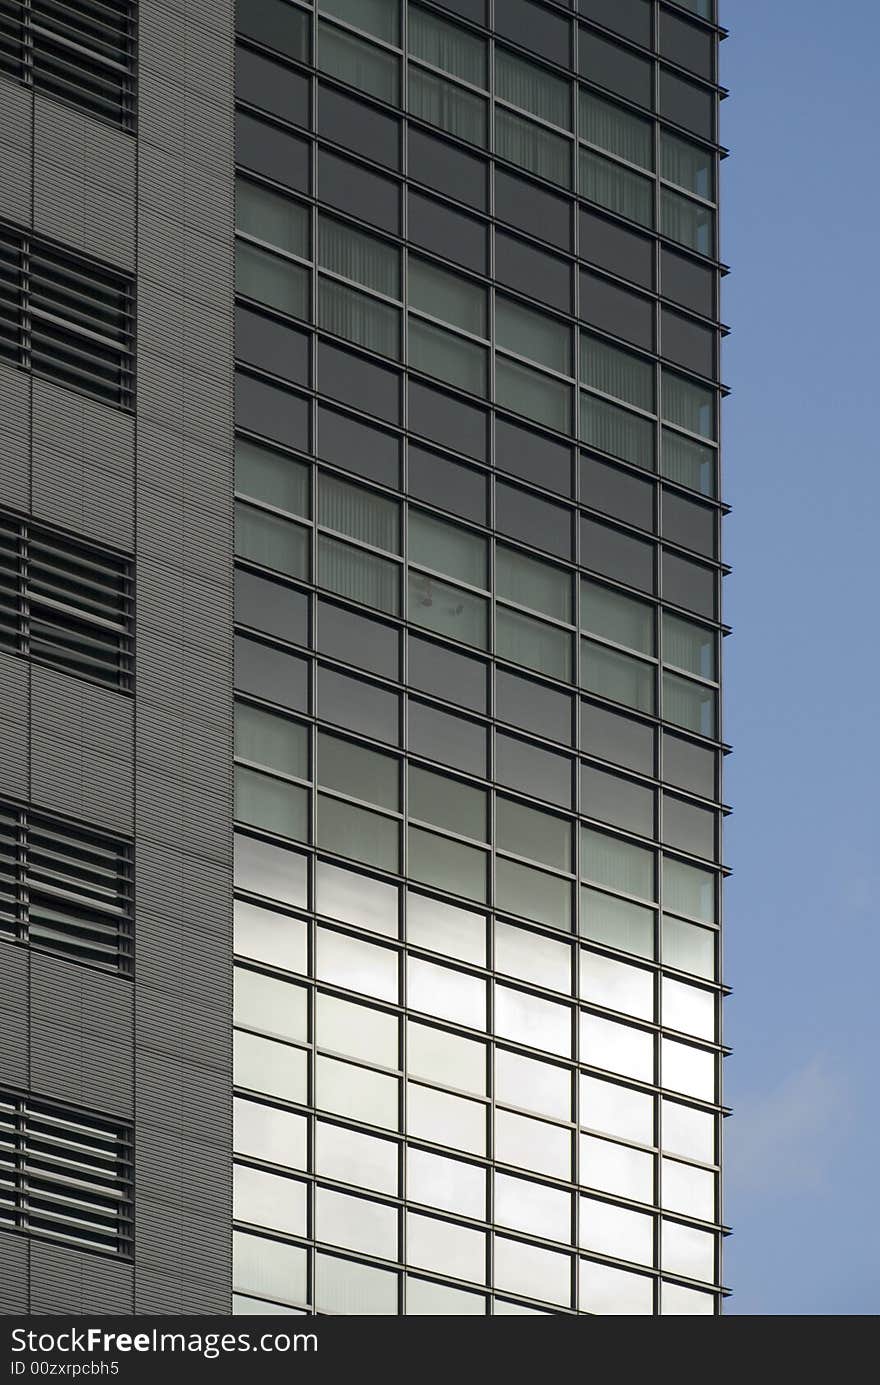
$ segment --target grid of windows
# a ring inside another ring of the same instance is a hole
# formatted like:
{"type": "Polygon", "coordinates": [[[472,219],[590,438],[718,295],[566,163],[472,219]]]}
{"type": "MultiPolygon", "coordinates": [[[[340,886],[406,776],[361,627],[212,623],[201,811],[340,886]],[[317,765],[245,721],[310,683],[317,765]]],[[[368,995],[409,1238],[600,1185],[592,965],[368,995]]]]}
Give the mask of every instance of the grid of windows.
{"type": "Polygon", "coordinates": [[[127,1127],[94,1114],[0,1088],[0,1218],[5,1230],[17,1230],[114,1256],[130,1257],[133,1221],[131,1133],[127,1127]]]}
{"type": "Polygon", "coordinates": [[[132,910],[132,865],[130,844],[100,831],[44,814],[13,802],[0,800],[0,937],[28,943],[73,960],[124,973],[130,969],[132,910]]]}
{"type": "MultiPolygon", "coordinates": [[[[242,1313],[266,1305],[341,1313],[714,1312],[719,1310],[720,926],[720,621],[717,266],[714,239],[691,244],[664,206],[667,195],[712,214],[715,178],[713,69],[685,79],[687,43],[667,25],[674,10],[647,2],[645,33],[615,28],[615,6],[582,4],[583,23],[528,0],[495,11],[495,33],[427,4],[322,0],[315,13],[285,0],[239,13],[236,624],[236,1292],[242,1313]],[[620,207],[598,193],[617,176],[647,189],[620,207]],[[616,171],[573,186],[576,161],[616,171]]],[[[717,31],[676,15],[712,48],[717,31]]]]}
{"type": "Polygon", "coordinates": [[[0,510],[0,649],[29,657],[35,661],[125,692],[131,688],[133,673],[133,565],[131,559],[0,510]]]}
{"type": "Polygon", "coordinates": [[[0,16],[0,70],[60,100],[71,103],[93,115],[127,129],[132,127],[134,116],[134,85],[136,17],[134,0],[3,0],[0,16]]]}

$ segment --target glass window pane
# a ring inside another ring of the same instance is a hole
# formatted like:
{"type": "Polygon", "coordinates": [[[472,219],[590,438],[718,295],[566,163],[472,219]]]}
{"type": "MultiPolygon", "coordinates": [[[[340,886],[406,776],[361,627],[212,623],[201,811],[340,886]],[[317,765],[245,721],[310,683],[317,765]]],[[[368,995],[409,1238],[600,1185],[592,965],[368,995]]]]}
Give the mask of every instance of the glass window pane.
{"type": "Polygon", "coordinates": [[[308,839],[308,791],[277,778],[237,765],[234,778],[235,817],[240,822],[301,841],[308,839]]]}
{"type": "Polygon", "coordinates": [[[583,1012],[580,1017],[581,1041],[581,1059],[591,1066],[598,1067],[646,1082],[654,1081],[654,1034],[583,1012]]]}
{"type": "Polygon", "coordinates": [[[665,187],[660,187],[660,229],[662,234],[683,245],[706,256],[714,255],[715,229],[715,213],[709,208],[665,187]]]}
{"type": "Polygon", "coordinates": [[[674,1222],[664,1220],[662,1224],[661,1249],[661,1264],[664,1271],[712,1283],[715,1279],[715,1237],[710,1233],[674,1222]]]}
{"type": "Polygon", "coordinates": [[[486,917],[442,901],[409,891],[407,895],[407,940],[418,947],[456,957],[463,961],[484,967],[486,961],[486,917]]]}
{"type": "Polygon", "coordinates": [[[653,187],[651,181],[639,174],[582,147],[579,152],[579,175],[581,196],[605,208],[647,227],[653,226],[653,187]]]}
{"type": "Polygon", "coordinates": [[[485,980],[411,956],[407,960],[407,1003],[412,1009],[435,1015],[454,1023],[484,1030],[486,1026],[486,985],[485,980]]]}
{"type": "Polygon", "coordinates": [[[495,1286],[500,1289],[568,1307],[571,1302],[571,1259],[566,1255],[496,1235],[494,1243],[495,1286]]]}
{"type": "Polygon", "coordinates": [[[396,1208],[318,1186],[315,1193],[315,1234],[317,1239],[348,1249],[388,1259],[396,1258],[398,1253],[398,1220],[396,1208]]]}
{"type": "Polygon", "coordinates": [[[653,169],[653,126],[650,122],[584,88],[580,88],[578,93],[579,109],[579,132],[581,138],[648,170],[653,169]]]}
{"type": "Polygon", "coordinates": [[[571,1119],[571,1075],[568,1069],[496,1047],[495,1052],[495,1095],[497,1100],[508,1105],[521,1107],[552,1118],[567,1121],[571,1119]]]}
{"type": "Polygon", "coordinates": [[[410,253],[409,261],[408,305],[477,336],[486,337],[487,304],[486,290],[479,284],[410,253]]]}
{"type": "Polygon", "coordinates": [[[410,561],[438,570],[448,576],[478,587],[486,588],[488,546],[486,540],[477,534],[434,517],[424,512],[410,508],[408,519],[410,561]]]}
{"type": "Polygon", "coordinates": [[[539,424],[565,432],[570,429],[571,391],[567,385],[518,362],[496,355],[496,401],[499,405],[531,419],[539,424]]]}
{"type": "Polygon", "coordinates": [[[602,944],[646,958],[653,958],[655,954],[655,912],[628,901],[584,886],[581,891],[581,936],[602,944]]]}
{"type": "Polygon", "coordinates": [[[319,1055],[315,1060],[315,1098],[317,1107],[355,1120],[393,1130],[398,1129],[398,1080],[393,1077],[371,1072],[367,1069],[319,1055]]]}
{"type": "MultiPolygon", "coordinates": [[[[666,1315],[715,1315],[715,1299],[713,1295],[668,1282],[664,1280],[661,1286],[661,1314],[666,1315]]],[[[688,8],[693,7],[688,3],[688,8]]]]}
{"type": "Polygon", "coordinates": [[[700,197],[710,201],[714,200],[713,156],[710,150],[680,137],[661,127],[660,134],[660,171],[663,178],[700,197]]]}
{"type": "Polygon", "coordinates": [[[396,937],[398,933],[398,887],[320,860],[315,865],[316,912],[389,937],[396,937]]]}
{"type": "Polygon", "coordinates": [[[347,544],[322,535],[318,542],[318,584],[339,595],[355,600],[392,615],[398,614],[399,596],[399,570],[395,564],[347,544]]]}
{"type": "Polygon", "coordinates": [[[233,1230],[233,1288],[238,1291],[286,1303],[303,1304],[307,1301],[307,1253],[305,1249],[262,1236],[256,1236],[233,1230]]]}
{"type": "Polygon", "coordinates": [[[482,840],[487,838],[487,796],[485,791],[411,764],[409,768],[409,808],[410,816],[456,832],[482,840]]]}
{"type": "Polygon", "coordinates": [[[543,674],[565,681],[571,681],[572,638],[564,631],[516,611],[499,607],[496,610],[496,652],[498,656],[543,674]]]}
{"type": "Polygon", "coordinates": [[[663,718],[670,723],[704,736],[716,736],[717,695],[713,689],[664,671],[663,678],[663,718]]]}
{"type": "Polygon", "coordinates": [[[662,434],[661,471],[665,477],[707,496],[716,496],[716,454],[712,449],[691,439],[664,428],[662,434]]]}
{"type": "Polygon", "coordinates": [[[400,251],[387,242],[326,215],[321,215],[319,225],[319,262],[320,266],[388,297],[400,299],[400,251]]]}
{"type": "Polygon", "coordinates": [[[399,103],[399,59],[379,48],[330,25],[320,23],[318,35],[318,65],[320,70],[370,95],[395,105],[399,103]]]}
{"type": "Polygon", "coordinates": [[[337,1181],[355,1184],[393,1196],[398,1193],[398,1147],[396,1143],[319,1120],[315,1128],[315,1170],[319,1174],[337,1181]]]}
{"type": "Polygon", "coordinates": [[[407,1258],[409,1264],[424,1269],[484,1284],[486,1276],[485,1232],[424,1216],[419,1213],[407,1212],[407,1258]]]}
{"type": "Polygon", "coordinates": [[[650,1095],[581,1072],[580,1077],[580,1125],[610,1134],[622,1139],[648,1145],[654,1144],[654,1099],[650,1095]]]}
{"type": "Polygon", "coordinates": [[[235,1152],[246,1156],[295,1169],[305,1169],[307,1165],[307,1122],[305,1117],[257,1102],[235,1097],[233,1101],[233,1147],[235,1152]]]}
{"type": "Polygon", "coordinates": [[[416,1021],[407,1021],[407,1055],[410,1075],[479,1095],[486,1094],[486,1058],[485,1045],[480,1041],[453,1034],[416,1021]]]}
{"type": "Polygon", "coordinates": [[[654,1159],[652,1155],[582,1133],[580,1137],[581,1182],[600,1191],[646,1203],[652,1202],[654,1197],[654,1159]]]}
{"type": "Polygon", "coordinates": [[[292,264],[282,257],[260,249],[244,241],[237,240],[235,254],[235,278],[236,292],[297,318],[306,319],[310,316],[310,273],[305,267],[292,264]]]}
{"type": "Polygon", "coordinates": [[[597,883],[645,899],[655,899],[655,852],[583,826],[581,830],[581,861],[583,874],[597,883]]]}
{"type": "Polygon", "coordinates": [[[715,923],[715,886],[716,876],[710,872],[669,857],[663,857],[663,895],[666,908],[677,913],[684,913],[706,923],[715,923]]]}
{"type": "Polygon", "coordinates": [[[396,873],[399,868],[399,830],[397,821],[320,793],[317,797],[317,816],[316,839],[318,845],[329,851],[335,851],[365,864],[396,873]]]}
{"type": "Polygon", "coordinates": [[[319,0],[318,9],[322,12],[330,14],[362,29],[392,44],[398,44],[400,35],[399,0],[319,0]]]}
{"type": "Polygon", "coordinates": [[[717,677],[716,662],[716,637],[713,631],[666,611],[663,616],[663,661],[703,678],[713,679],[717,677]]]}
{"type": "Polygon", "coordinates": [[[496,549],[496,596],[515,602],[559,620],[571,621],[571,577],[567,572],[524,553],[499,544],[496,549]]]}
{"type": "Polygon", "coordinates": [[[653,712],[655,708],[655,671],[653,666],[613,649],[607,648],[588,640],[581,640],[581,685],[585,690],[644,712],[653,712]]]}
{"type": "Polygon", "coordinates": [[[278,1038],[293,1041],[306,1041],[308,1037],[308,992],[302,987],[237,965],[234,970],[234,1024],[278,1038]]]}
{"type": "Polygon", "coordinates": [[[545,179],[566,188],[571,186],[571,146],[568,140],[528,120],[515,115],[497,106],[495,112],[495,150],[497,155],[545,179]]]}
{"type": "Polygon", "coordinates": [[[571,870],[571,822],[510,799],[498,797],[496,804],[496,846],[501,850],[526,857],[563,870],[571,870]]]}
{"type": "Polygon", "coordinates": [[[237,1029],[234,1033],[234,1053],[233,1082],[238,1087],[297,1103],[305,1103],[308,1098],[308,1054],[303,1050],[237,1029]]]}
{"type": "Polygon", "coordinates": [[[270,713],[247,703],[235,702],[235,753],[237,758],[301,778],[308,778],[308,733],[306,727],[285,717],[270,713]]]}
{"type": "Polygon", "coordinates": [[[679,1155],[707,1163],[714,1163],[716,1159],[716,1145],[715,1116],[663,1097],[661,1104],[662,1143],[665,1152],[679,1155]]]}
{"type": "Polygon", "coordinates": [[[446,1285],[425,1280],[409,1275],[406,1281],[406,1316],[457,1316],[486,1314],[486,1302],[483,1296],[446,1285]]]}
{"type": "Polygon", "coordinates": [[[233,1217],[237,1220],[295,1235],[306,1235],[306,1205],[307,1185],[297,1180],[283,1177],[236,1163],[233,1169],[233,1217]]]}
{"type": "Polygon", "coordinates": [[[571,1055],[571,1011],[569,1007],[496,983],[495,990],[495,1032],[500,1036],[533,1048],[567,1057],[571,1055]]]}
{"type": "Polygon", "coordinates": [[[495,88],[496,96],[549,122],[567,129],[571,129],[571,84],[566,80],[516,54],[500,48],[495,49],[495,88]]]}
{"type": "Polygon", "coordinates": [[[480,850],[411,826],[408,833],[409,873],[413,879],[430,886],[482,902],[487,898],[487,855],[480,850]]]}
{"type": "Polygon", "coordinates": [[[496,907],[565,931],[571,931],[571,883],[567,880],[499,856],[496,860],[496,907]]]}
{"type": "Polygon", "coordinates": [[[238,437],[235,442],[235,486],[237,491],[249,497],[298,515],[309,516],[309,467],[305,464],[276,451],[260,446],[246,439],[238,437]]]}
{"type": "Polygon", "coordinates": [[[338,997],[317,993],[315,1005],[315,1041],[318,1047],[357,1058],[363,1061],[390,1068],[399,1066],[399,1042],[397,1017],[379,1009],[343,1000],[338,997]]]}
{"type": "Polygon", "coordinates": [[[410,570],[408,574],[408,613],[410,621],[435,633],[447,636],[477,648],[486,648],[488,635],[488,604],[484,598],[425,574],[410,570]]]}
{"type": "Polygon", "coordinates": [[[408,13],[408,38],[410,54],[474,85],[486,87],[486,40],[426,10],[411,4],[408,13]]]}
{"type": "Polygon", "coordinates": [[[665,421],[675,424],[708,438],[715,438],[715,393],[708,388],[664,370],[662,382],[662,414],[665,421]]]}
{"type": "Polygon", "coordinates": [[[709,1221],[714,1220],[716,1215],[715,1198],[715,1174],[665,1158],[661,1162],[661,1176],[662,1182],[661,1205],[667,1210],[709,1221]]]}
{"type": "Polygon", "coordinates": [[[497,1171],[494,1176],[495,1218],[498,1224],[542,1238],[570,1243],[572,1234],[571,1194],[540,1184],[497,1171]]]}
{"type": "Polygon", "coordinates": [[[654,447],[655,429],[651,421],[599,398],[582,392],[580,396],[580,438],[587,444],[650,471],[654,466],[654,447]]]}
{"type": "Polygon", "coordinates": [[[408,359],[411,367],[433,376],[453,386],[476,394],[485,395],[487,388],[487,355],[485,349],[477,344],[410,315],[408,329],[408,359]]]}
{"type": "Polygon", "coordinates": [[[497,970],[522,979],[536,985],[568,994],[571,989],[572,952],[569,943],[554,940],[532,930],[497,920],[495,926],[495,966],[497,970]]]}
{"type": "Polygon", "coordinates": [[[277,516],[258,510],[251,506],[239,503],[235,508],[235,549],[237,556],[259,563],[293,577],[308,577],[308,531],[277,516]]]}
{"type": "Polygon", "coordinates": [[[712,980],[716,980],[716,933],[672,917],[664,916],[662,923],[663,949],[663,960],[665,965],[712,980]]]}
{"type": "Polygon", "coordinates": [[[320,479],[319,504],[319,523],[374,546],[393,552],[399,552],[399,508],[397,504],[383,496],[359,486],[353,485],[327,473],[322,473],[320,479]]]}
{"type": "Polygon", "coordinates": [[[715,1070],[716,1064],[714,1054],[671,1039],[663,1038],[661,1044],[662,1078],[663,1085],[690,1096],[707,1101],[715,1101],[715,1070]]]}
{"type": "Polygon", "coordinates": [[[374,996],[378,999],[396,1003],[398,999],[398,952],[327,928],[319,927],[317,931],[315,967],[317,978],[347,989],[374,996]]]}
{"type": "Polygon", "coordinates": [[[650,412],[655,412],[654,364],[586,332],[581,332],[581,383],[650,412]]]}
{"type": "Polygon", "coordinates": [[[399,783],[400,765],[396,758],[370,749],[364,745],[322,731],[317,734],[317,780],[322,787],[332,789],[394,811],[399,808],[399,783]]]}
{"type": "Polygon", "coordinates": [[[604,1007],[626,1013],[647,1021],[654,1021],[654,973],[587,950],[582,950],[580,960],[580,998],[604,1007]]]}
{"type": "Polygon", "coordinates": [[[486,1107],[481,1103],[411,1083],[407,1083],[407,1130],[409,1135],[479,1156],[486,1156],[486,1107]]]}
{"type": "Polygon", "coordinates": [[[643,654],[650,655],[655,654],[654,627],[654,607],[616,590],[582,577],[581,582],[581,628],[643,654]]]}
{"type": "Polygon", "coordinates": [[[316,1312],[346,1315],[396,1315],[398,1311],[398,1277],[396,1273],[365,1264],[357,1263],[317,1252],[315,1256],[314,1304],[316,1312]]]}
{"type": "Polygon", "coordinates": [[[501,1162],[511,1164],[564,1180],[571,1179],[571,1135],[570,1130],[497,1108],[495,1115],[495,1156],[501,1162]]]}
{"type": "Polygon", "coordinates": [[[442,78],[410,64],[408,75],[408,106],[410,114],[470,143],[483,147],[487,145],[488,123],[488,107],[484,99],[442,78]]]}
{"type": "Polygon", "coordinates": [[[647,1215],[588,1198],[580,1198],[580,1245],[583,1249],[649,1266],[654,1264],[654,1219],[647,1215]]]}
{"type": "Polygon", "coordinates": [[[236,833],[234,847],[234,882],[237,889],[245,890],[295,906],[307,907],[307,859],[298,853],[258,840],[242,833],[236,833]]]}
{"type": "Polygon", "coordinates": [[[307,258],[309,254],[309,213],[306,207],[258,183],[239,177],[236,181],[236,229],[278,248],[307,258]]]}
{"type": "Polygon", "coordinates": [[[495,314],[496,346],[523,356],[564,374],[571,374],[571,329],[566,325],[537,310],[496,293],[495,314]]]}
{"type": "Polygon", "coordinates": [[[654,1298],[652,1280],[646,1276],[633,1274],[610,1266],[589,1261],[582,1261],[580,1266],[579,1291],[580,1301],[579,1305],[582,1312],[601,1315],[652,1315],[654,1298]]]}
{"type": "Polygon", "coordinates": [[[486,1172],[482,1167],[410,1147],[407,1152],[407,1195],[410,1200],[427,1204],[443,1210],[479,1220],[486,1218],[486,1172]]]}
{"type": "Polygon", "coordinates": [[[662,1022],[664,1026],[712,1042],[716,1039],[715,999],[713,993],[666,976],[662,980],[662,1022]]]}
{"type": "Polygon", "coordinates": [[[321,328],[356,344],[395,360],[400,359],[400,314],[398,310],[367,295],[321,276],[319,280],[318,323],[321,328]]]}

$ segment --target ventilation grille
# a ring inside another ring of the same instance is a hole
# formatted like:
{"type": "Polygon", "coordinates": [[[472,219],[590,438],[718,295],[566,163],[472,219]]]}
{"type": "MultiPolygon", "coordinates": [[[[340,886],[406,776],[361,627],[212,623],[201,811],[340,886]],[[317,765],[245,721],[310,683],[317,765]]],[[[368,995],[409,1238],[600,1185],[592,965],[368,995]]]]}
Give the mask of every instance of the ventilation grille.
{"type": "Polygon", "coordinates": [[[121,407],[130,408],[134,399],[132,281],[108,268],[32,238],[10,226],[0,225],[0,355],[38,374],[121,407]]]}
{"type": "Polygon", "coordinates": [[[131,1254],[132,1230],[131,1181],[131,1141],[128,1129],[115,1122],[0,1089],[0,1223],[89,1249],[126,1257],[131,1254]]]}
{"type": "Polygon", "coordinates": [[[134,115],[135,4],[130,0],[0,0],[0,69],[61,100],[67,101],[102,119],[125,128],[132,128],[134,115]]]}
{"type": "Polygon", "coordinates": [[[28,656],[44,664],[125,692],[132,685],[132,561],[35,525],[0,513],[0,648],[28,656]]]}
{"type": "Polygon", "coordinates": [[[0,801],[0,936],[26,942],[73,960],[128,974],[131,967],[132,902],[131,850],[128,843],[103,833],[0,801]]]}

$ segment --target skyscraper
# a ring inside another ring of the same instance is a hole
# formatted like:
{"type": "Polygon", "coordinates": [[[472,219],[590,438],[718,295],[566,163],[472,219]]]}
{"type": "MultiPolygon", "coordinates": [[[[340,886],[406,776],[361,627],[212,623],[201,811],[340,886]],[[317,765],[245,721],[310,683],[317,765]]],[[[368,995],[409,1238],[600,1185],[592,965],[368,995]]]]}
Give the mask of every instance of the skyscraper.
{"type": "Polygon", "coordinates": [[[714,1314],[720,1310],[720,641],[718,110],[716,0],[316,0],[50,0],[7,1],[0,24],[0,1076],[0,1310],[41,1312],[714,1314]]]}

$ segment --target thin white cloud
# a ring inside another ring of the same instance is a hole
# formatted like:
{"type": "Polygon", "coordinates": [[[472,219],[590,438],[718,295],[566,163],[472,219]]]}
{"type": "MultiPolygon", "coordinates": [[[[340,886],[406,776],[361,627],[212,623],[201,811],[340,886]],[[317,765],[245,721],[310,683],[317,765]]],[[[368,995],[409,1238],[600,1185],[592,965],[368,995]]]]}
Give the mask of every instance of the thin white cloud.
{"type": "Polygon", "coordinates": [[[802,1193],[821,1186],[833,1164],[835,1152],[851,1124],[853,1111],[852,1091],[845,1070],[826,1053],[816,1054],[769,1092],[746,1095],[737,1101],[734,1114],[725,1127],[725,1161],[728,1192],[779,1196],[802,1193]]]}

